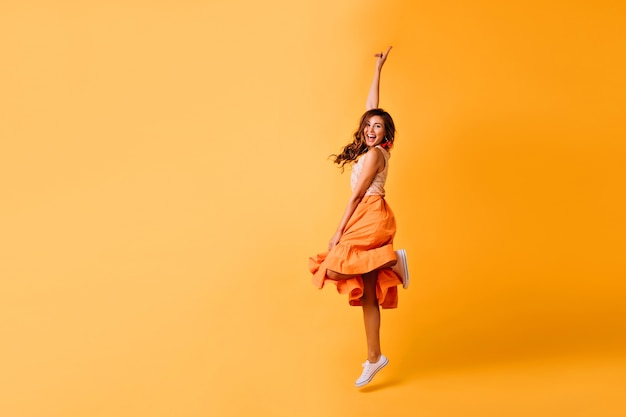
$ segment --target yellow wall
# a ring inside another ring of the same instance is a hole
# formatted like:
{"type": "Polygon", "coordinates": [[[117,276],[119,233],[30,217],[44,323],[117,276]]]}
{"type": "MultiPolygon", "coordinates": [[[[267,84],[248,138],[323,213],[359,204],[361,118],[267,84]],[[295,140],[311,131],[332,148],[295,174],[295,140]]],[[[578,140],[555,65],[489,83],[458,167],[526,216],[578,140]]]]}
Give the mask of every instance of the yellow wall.
{"type": "Polygon", "coordinates": [[[619,2],[461,2],[287,1],[10,1],[0,4],[0,186],[2,197],[0,208],[0,416],[216,416],[483,415],[577,415],[602,404],[602,412],[579,415],[620,415],[613,385],[623,381],[625,328],[626,166],[624,6],[619,2]],[[306,257],[322,250],[336,226],[349,193],[348,180],[326,158],[347,142],[362,110],[373,67],[372,53],[390,44],[394,46],[383,73],[381,105],[393,114],[399,131],[387,191],[399,224],[396,244],[408,250],[413,286],[401,295],[399,310],[383,312],[383,348],[392,361],[373,388],[357,391],[351,386],[366,355],[360,313],[329,288],[319,293],[310,285],[306,257]]]}

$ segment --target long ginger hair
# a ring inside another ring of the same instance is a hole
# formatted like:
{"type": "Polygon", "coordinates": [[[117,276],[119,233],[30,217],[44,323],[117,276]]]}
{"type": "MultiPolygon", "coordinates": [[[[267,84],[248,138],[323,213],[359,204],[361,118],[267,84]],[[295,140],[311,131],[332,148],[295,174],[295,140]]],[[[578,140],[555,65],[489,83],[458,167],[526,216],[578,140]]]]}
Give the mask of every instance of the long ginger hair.
{"type": "Polygon", "coordinates": [[[369,150],[365,142],[364,135],[364,131],[367,123],[372,116],[379,116],[383,119],[385,132],[385,138],[381,144],[382,147],[388,150],[393,146],[395,135],[395,126],[392,118],[389,113],[380,108],[377,108],[366,111],[361,117],[358,129],[353,133],[353,141],[344,147],[342,151],[339,155],[331,155],[334,159],[333,163],[336,163],[343,169],[345,165],[354,163],[360,156],[369,150]]]}

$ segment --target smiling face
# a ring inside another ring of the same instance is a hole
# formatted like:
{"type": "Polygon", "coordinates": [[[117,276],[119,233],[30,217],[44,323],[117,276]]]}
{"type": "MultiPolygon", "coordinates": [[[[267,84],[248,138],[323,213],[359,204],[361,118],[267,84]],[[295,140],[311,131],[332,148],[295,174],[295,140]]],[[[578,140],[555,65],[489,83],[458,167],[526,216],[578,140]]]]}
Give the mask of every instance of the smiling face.
{"type": "Polygon", "coordinates": [[[363,131],[363,135],[366,145],[370,148],[375,146],[381,143],[384,138],[386,133],[383,118],[377,115],[373,115],[365,123],[363,131]]]}

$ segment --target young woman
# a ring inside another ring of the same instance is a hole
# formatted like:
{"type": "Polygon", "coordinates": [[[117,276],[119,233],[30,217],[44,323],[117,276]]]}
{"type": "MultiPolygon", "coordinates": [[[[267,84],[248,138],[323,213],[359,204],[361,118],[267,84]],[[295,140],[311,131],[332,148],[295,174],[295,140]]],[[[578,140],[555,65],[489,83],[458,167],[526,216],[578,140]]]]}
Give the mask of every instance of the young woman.
{"type": "Polygon", "coordinates": [[[366,105],[367,110],[363,115],[351,143],[344,147],[340,155],[334,155],[334,162],[343,168],[347,164],[352,164],[351,183],[352,193],[338,227],[328,244],[328,251],[309,259],[309,268],[313,275],[313,284],[322,289],[327,279],[335,284],[339,293],[349,295],[349,305],[362,307],[364,318],[368,355],[361,375],[354,384],[358,387],[366,385],[388,362],[387,357],[381,353],[379,331],[380,327],[380,308],[397,308],[397,284],[408,288],[409,278],[405,250],[394,251],[393,243],[396,227],[394,215],[384,198],[385,194],[384,187],[388,171],[389,159],[395,136],[395,125],[390,115],[378,107],[380,74],[391,48],[386,51],[376,54],[376,66],[366,105]]]}

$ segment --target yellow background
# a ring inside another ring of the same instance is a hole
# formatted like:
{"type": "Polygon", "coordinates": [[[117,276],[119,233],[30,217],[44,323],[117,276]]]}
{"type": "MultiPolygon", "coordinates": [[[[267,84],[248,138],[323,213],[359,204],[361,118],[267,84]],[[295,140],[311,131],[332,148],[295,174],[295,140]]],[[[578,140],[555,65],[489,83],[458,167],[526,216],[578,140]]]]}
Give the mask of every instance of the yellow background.
{"type": "Polygon", "coordinates": [[[623,416],[625,374],[626,211],[625,44],[623,1],[461,1],[423,2],[389,1],[104,1],[4,1],[0,7],[0,192],[0,416],[383,416],[623,416]],[[362,111],[373,68],[373,52],[394,45],[383,73],[381,105],[394,116],[399,132],[386,191],[399,223],[396,245],[408,250],[413,287],[400,293],[400,308],[383,312],[382,345],[391,363],[366,389],[352,387],[366,354],[361,313],[330,287],[320,292],[311,287],[306,258],[322,250],[337,224],[349,194],[348,180],[326,158],[347,143],[362,111]]]}

